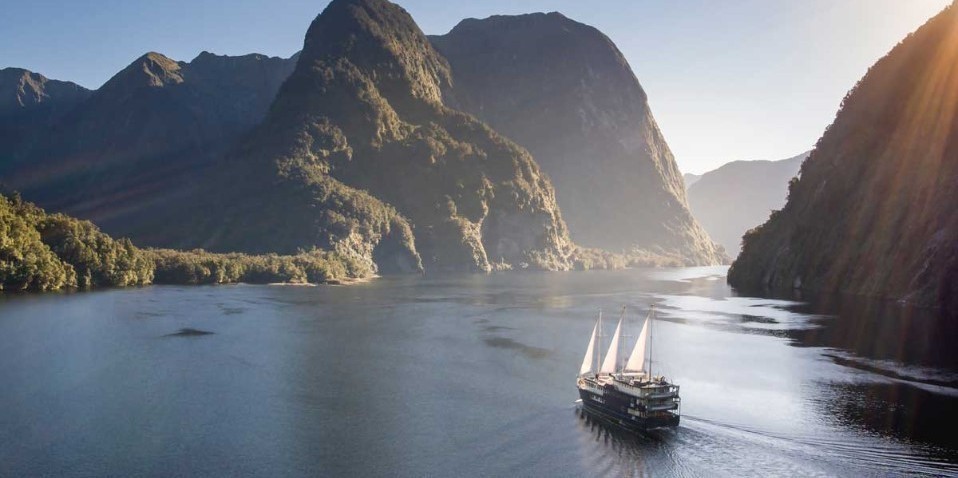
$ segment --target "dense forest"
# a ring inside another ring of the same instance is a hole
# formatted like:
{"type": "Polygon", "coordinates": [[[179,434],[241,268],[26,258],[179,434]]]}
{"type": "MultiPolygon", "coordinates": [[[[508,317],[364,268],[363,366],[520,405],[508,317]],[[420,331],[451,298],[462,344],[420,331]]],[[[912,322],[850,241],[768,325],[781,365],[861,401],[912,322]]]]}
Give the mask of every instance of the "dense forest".
{"type": "Polygon", "coordinates": [[[67,288],[120,287],[152,284],[216,284],[241,282],[254,283],[324,283],[351,278],[369,277],[375,273],[366,264],[333,252],[312,251],[291,255],[214,254],[202,250],[182,251],[137,248],[127,239],[114,239],[102,232],[92,223],[61,214],[50,214],[14,194],[0,195],[0,291],[52,291],[67,288]]]}

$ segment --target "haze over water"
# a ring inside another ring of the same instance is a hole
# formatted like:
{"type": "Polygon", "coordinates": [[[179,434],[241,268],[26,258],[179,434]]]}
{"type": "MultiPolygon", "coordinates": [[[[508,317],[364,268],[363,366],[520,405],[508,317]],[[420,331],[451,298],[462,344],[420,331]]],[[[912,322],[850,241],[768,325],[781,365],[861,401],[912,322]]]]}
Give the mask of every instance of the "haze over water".
{"type": "Polygon", "coordinates": [[[943,429],[955,421],[958,398],[954,327],[930,315],[851,300],[815,306],[786,301],[736,297],[724,283],[725,267],[683,269],[387,278],[350,287],[277,287],[273,286],[153,287],[83,293],[0,297],[0,463],[0,475],[126,476],[137,475],[314,475],[338,473],[357,476],[484,475],[594,476],[599,474],[700,476],[958,474],[958,438],[943,429]],[[604,308],[608,334],[621,306],[628,305],[631,330],[653,302],[661,310],[653,331],[655,367],[682,387],[682,425],[676,430],[636,437],[599,425],[577,412],[574,380],[598,308],[604,308]],[[213,334],[177,334],[184,328],[213,334]]]}

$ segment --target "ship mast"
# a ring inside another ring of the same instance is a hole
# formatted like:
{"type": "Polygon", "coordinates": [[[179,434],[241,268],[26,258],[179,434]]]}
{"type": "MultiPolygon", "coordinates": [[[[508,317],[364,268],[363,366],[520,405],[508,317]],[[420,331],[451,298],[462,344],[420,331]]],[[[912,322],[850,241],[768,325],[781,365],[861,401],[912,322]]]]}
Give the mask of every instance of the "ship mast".
{"type": "Polygon", "coordinates": [[[652,381],[654,376],[652,370],[652,347],[653,343],[652,336],[653,326],[655,315],[654,303],[650,305],[649,342],[649,380],[652,381]]]}
{"type": "MultiPolygon", "coordinates": [[[[616,368],[619,373],[624,372],[624,362],[620,356],[619,359],[619,363],[615,364],[618,366],[616,368]]],[[[626,313],[627,305],[624,304],[621,309],[620,322],[621,324],[624,320],[624,318],[626,313]]]]}
{"type": "Polygon", "coordinates": [[[603,348],[602,339],[603,336],[602,331],[602,310],[600,307],[599,311],[598,324],[598,330],[597,343],[598,347],[597,352],[595,355],[595,367],[596,375],[598,375],[601,366],[602,352],[603,348]]]}

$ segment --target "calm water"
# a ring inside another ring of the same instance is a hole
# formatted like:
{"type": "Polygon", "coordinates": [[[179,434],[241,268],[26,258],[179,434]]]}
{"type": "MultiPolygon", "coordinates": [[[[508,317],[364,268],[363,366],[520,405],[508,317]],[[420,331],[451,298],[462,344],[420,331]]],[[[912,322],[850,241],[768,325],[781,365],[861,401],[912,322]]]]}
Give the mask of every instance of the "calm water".
{"type": "Polygon", "coordinates": [[[725,268],[383,279],[351,287],[222,286],[218,287],[155,287],[87,293],[6,297],[0,304],[0,475],[132,476],[137,475],[311,475],[335,473],[376,476],[540,475],[549,476],[640,475],[710,476],[954,474],[958,473],[958,413],[958,361],[955,326],[926,314],[848,301],[815,304],[735,297],[724,283],[725,268]],[[636,437],[609,430],[576,412],[574,379],[599,306],[614,318],[622,304],[631,305],[633,320],[653,302],[662,310],[654,331],[656,367],[682,386],[683,422],[677,430],[636,437]],[[173,335],[185,328],[209,331],[211,335],[173,335]]]}

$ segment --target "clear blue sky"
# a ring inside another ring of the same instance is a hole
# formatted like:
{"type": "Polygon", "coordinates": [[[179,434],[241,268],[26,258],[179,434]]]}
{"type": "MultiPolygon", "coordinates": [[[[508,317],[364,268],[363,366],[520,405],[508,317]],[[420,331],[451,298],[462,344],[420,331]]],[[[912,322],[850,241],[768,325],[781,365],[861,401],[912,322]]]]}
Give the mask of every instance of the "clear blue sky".
{"type": "MultiPolygon", "coordinates": [[[[810,148],[831,121],[844,94],[878,58],[947,4],[950,0],[605,0],[597,3],[574,0],[472,0],[400,0],[427,34],[445,33],[463,18],[554,10],[604,31],[622,50],[649,95],[651,106],[683,172],[702,173],[731,160],[787,158],[810,148]]],[[[329,3],[324,0],[89,0],[32,0],[5,2],[0,20],[0,67],[15,66],[95,88],[141,54],[154,50],[186,62],[205,49],[220,54],[262,53],[286,57],[300,49],[307,25],[329,3]]]]}

